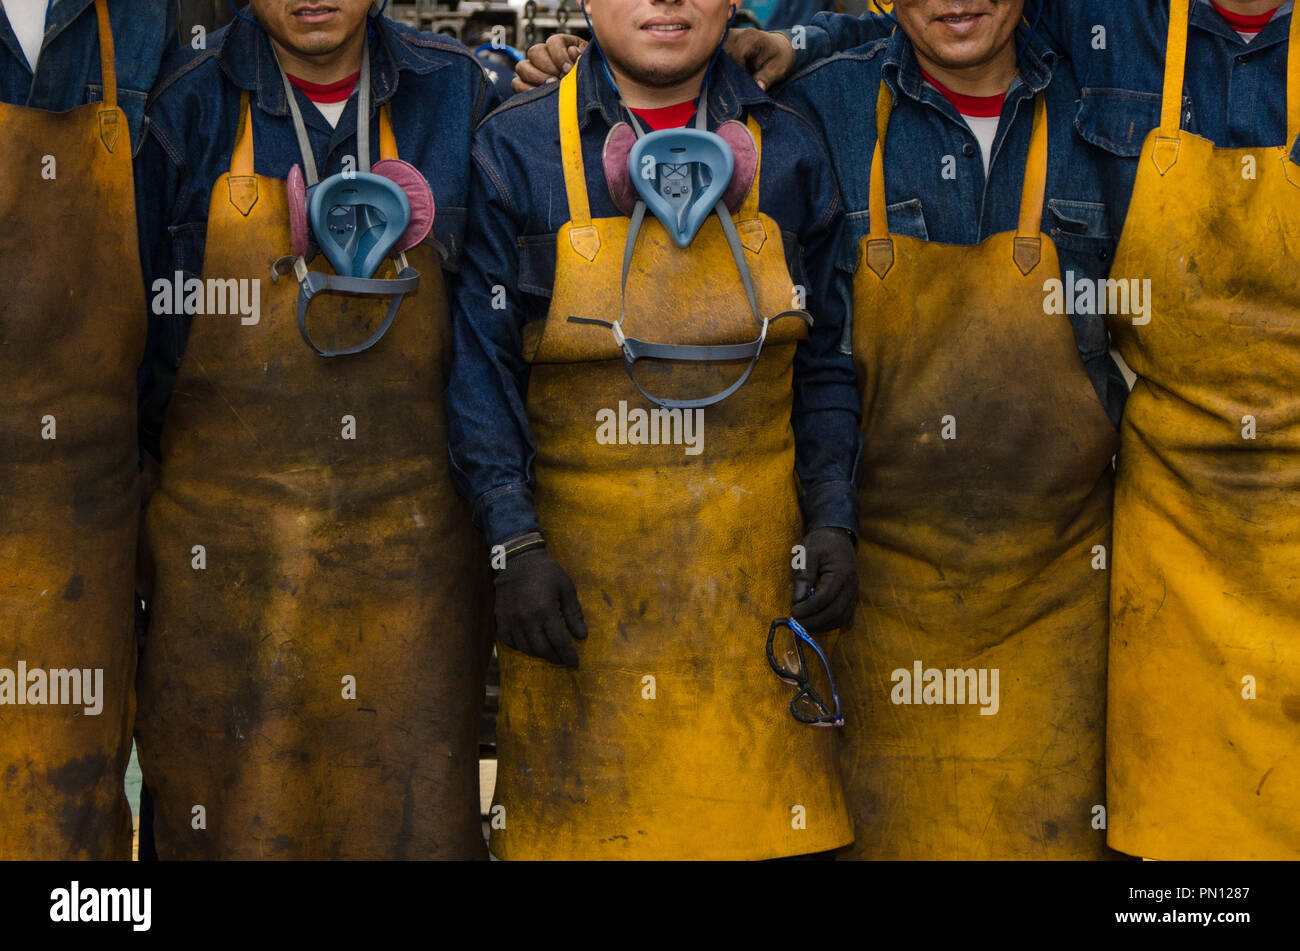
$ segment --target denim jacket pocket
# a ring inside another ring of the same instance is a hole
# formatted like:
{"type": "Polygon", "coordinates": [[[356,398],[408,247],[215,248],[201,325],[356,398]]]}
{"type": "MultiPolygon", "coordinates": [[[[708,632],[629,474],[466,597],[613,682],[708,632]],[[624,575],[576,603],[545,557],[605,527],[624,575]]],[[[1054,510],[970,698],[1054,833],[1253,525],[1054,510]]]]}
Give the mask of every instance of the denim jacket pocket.
{"type": "Polygon", "coordinates": [[[516,240],[519,254],[518,285],[521,292],[549,299],[552,295],[556,264],[556,237],[553,233],[541,235],[523,235],[516,240]]]}
{"type": "Polygon", "coordinates": [[[1103,203],[1051,198],[1047,203],[1050,236],[1058,250],[1084,256],[1090,273],[1103,273],[1108,269],[1115,250],[1116,240],[1110,232],[1107,206],[1103,203]]]}
{"type": "MultiPolygon", "coordinates": [[[[1150,132],[1159,125],[1161,116],[1161,98],[1159,94],[1113,88],[1084,88],[1075,123],[1076,130],[1086,141],[1115,155],[1127,158],[1138,157],[1150,132]]],[[[1190,101],[1185,98],[1183,105],[1185,121],[1191,108],[1190,101]]]]}
{"type": "MultiPolygon", "coordinates": [[[[870,234],[870,216],[867,210],[847,212],[836,263],[839,269],[851,274],[856,271],[858,249],[862,239],[870,234]]],[[[924,241],[929,240],[922,203],[918,198],[887,205],[887,214],[890,234],[912,237],[924,241]]]]}

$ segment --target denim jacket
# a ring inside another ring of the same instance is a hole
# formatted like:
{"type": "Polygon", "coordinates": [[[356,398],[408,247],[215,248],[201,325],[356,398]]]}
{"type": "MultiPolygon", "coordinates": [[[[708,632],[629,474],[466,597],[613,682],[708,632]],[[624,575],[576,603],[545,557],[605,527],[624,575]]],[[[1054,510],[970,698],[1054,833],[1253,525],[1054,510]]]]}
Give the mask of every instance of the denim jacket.
{"type": "MultiPolygon", "coordinates": [[[[5,13],[0,8],[0,101],[59,113],[102,99],[102,81],[97,18],[93,0],[50,0],[42,49],[34,75],[5,13]]],[[[166,47],[173,45],[177,21],[176,0],[110,0],[109,15],[114,42],[119,105],[127,117],[134,154],[138,153],[143,139],[143,119],[147,94],[154,82],[166,47]]]]}
{"type": "MultiPolygon", "coordinates": [[[[258,25],[239,19],[209,36],[206,50],[183,49],[168,59],[148,106],[149,136],[136,167],[136,190],[146,287],[157,277],[171,278],[176,270],[197,278],[202,271],[211,189],[228,169],[237,131],[241,92],[250,92],[256,174],[283,180],[301,159],[282,81],[269,40],[258,25]]],[[[378,110],[389,102],[399,156],[421,170],[433,190],[436,209],[433,237],[439,244],[450,283],[460,261],[469,186],[470,147],[473,127],[497,99],[476,59],[456,41],[379,18],[371,18],[371,143],[379,142],[378,110]]],[[[146,357],[140,371],[142,446],[158,458],[163,417],[188,336],[188,316],[150,316],[146,357]]],[[[344,158],[356,156],[357,99],[355,90],[336,126],[332,128],[306,96],[295,90],[321,178],[342,171],[344,158]]]]}
{"type": "MultiPolygon", "coordinates": [[[[923,78],[913,47],[901,29],[892,36],[812,64],[780,89],[779,100],[808,117],[822,132],[831,151],[845,207],[845,222],[837,257],[839,294],[849,296],[859,243],[869,232],[870,165],[876,141],[876,93],[883,78],[896,97],[885,148],[886,188],[891,231],[944,244],[970,245],[1017,228],[1036,94],[1045,96],[1049,128],[1049,160],[1042,229],[1057,247],[1062,271],[1073,271],[1078,279],[1096,280],[1106,277],[1117,242],[1102,195],[1100,150],[1072,134],[1079,95],[1068,69],[1060,68],[1056,54],[1037,41],[1026,47],[1018,75],[1008,91],[987,177],[978,140],[952,104],[923,78]]],[[[1071,319],[1082,362],[1112,422],[1117,426],[1128,391],[1109,353],[1108,337],[1103,316],[1074,314],[1071,319]]],[[[1018,41],[1028,37],[1022,26],[1018,41]]]]}
{"type": "MultiPolygon", "coordinates": [[[[454,354],[447,404],[453,475],[461,492],[474,503],[475,517],[492,545],[539,528],[531,496],[535,446],[524,409],[529,369],[522,356],[523,326],[546,317],[556,269],[555,235],[569,217],[559,146],[557,83],[512,98],[483,123],[475,137],[469,227],[460,285],[453,312],[454,354]],[[506,308],[493,308],[493,286],[508,288],[506,308]]],[[[828,283],[820,271],[832,267],[839,201],[828,159],[807,121],[770,100],[732,60],[720,56],[708,92],[708,127],[752,113],[764,131],[759,210],[780,225],[794,282],[812,289],[828,283]]],[[[793,426],[806,529],[828,526],[856,530],[856,470],[858,455],[858,404],[851,358],[838,349],[845,315],[838,303],[808,298],[815,324],[795,356],[793,426]]],[[[614,91],[585,54],[579,62],[577,101],[586,176],[593,218],[620,216],[605,184],[601,154],[608,131],[621,119],[614,91]]]]}
{"type": "MultiPolygon", "coordinates": [[[[1103,168],[1112,232],[1118,234],[1130,201],[1140,154],[1148,133],[1159,124],[1169,18],[1169,0],[1045,0],[1041,29],[1072,63],[1082,92],[1074,126],[1082,137],[1104,151],[1103,168]]],[[[1247,43],[1214,8],[1209,0],[1192,0],[1181,127],[1224,148],[1277,147],[1286,143],[1286,102],[1285,85],[1292,0],[1284,0],[1262,33],[1247,43]]],[[[852,16],[820,13],[806,29],[796,60],[803,64],[879,38],[893,28],[893,20],[877,15],[852,16]]],[[[1300,143],[1292,143],[1292,158],[1300,162],[1300,143]]],[[[1027,0],[1027,14],[1031,16],[1037,0],[1027,0]]]]}

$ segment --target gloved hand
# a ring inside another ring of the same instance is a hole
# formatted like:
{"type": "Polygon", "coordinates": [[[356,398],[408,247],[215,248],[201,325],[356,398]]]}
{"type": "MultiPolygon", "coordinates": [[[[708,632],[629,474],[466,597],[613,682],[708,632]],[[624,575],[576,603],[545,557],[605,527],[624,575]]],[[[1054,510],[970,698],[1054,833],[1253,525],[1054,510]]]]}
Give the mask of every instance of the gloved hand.
{"type": "Polygon", "coordinates": [[[823,633],[847,625],[852,618],[857,599],[858,586],[856,552],[850,535],[844,530],[833,528],[819,528],[807,534],[802,543],[806,551],[806,566],[795,571],[794,603],[791,615],[812,633],[823,633]],[[814,592],[812,597],[807,597],[810,586],[814,592]]]}
{"type": "Polygon", "coordinates": [[[536,548],[509,558],[505,568],[495,575],[495,610],[498,635],[504,644],[529,655],[574,668],[578,666],[578,655],[572,639],[585,640],[588,634],[572,580],[543,548],[536,548]]]}

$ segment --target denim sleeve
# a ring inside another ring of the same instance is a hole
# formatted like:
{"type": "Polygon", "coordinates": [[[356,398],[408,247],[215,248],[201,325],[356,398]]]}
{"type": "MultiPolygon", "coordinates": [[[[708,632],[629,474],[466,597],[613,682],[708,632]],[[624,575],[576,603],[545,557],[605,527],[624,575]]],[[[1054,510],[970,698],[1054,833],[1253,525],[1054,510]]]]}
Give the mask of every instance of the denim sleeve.
{"type": "Polygon", "coordinates": [[[1078,26],[1082,13],[1080,0],[1027,0],[1025,14],[1031,25],[1037,22],[1037,34],[1045,39],[1054,50],[1065,55],[1074,55],[1076,43],[1086,46],[1092,42],[1091,30],[1078,26]],[[1038,6],[1041,1],[1041,12],[1038,6]]]}
{"type": "Polygon", "coordinates": [[[528,371],[522,350],[523,309],[518,298],[517,226],[513,207],[500,174],[476,141],[473,157],[467,227],[460,278],[452,308],[453,359],[446,395],[452,476],[459,492],[472,502],[475,521],[483,530],[489,545],[496,545],[521,534],[539,530],[530,487],[535,445],[527,420],[524,401],[528,371]]]}
{"type": "Polygon", "coordinates": [[[153,285],[159,277],[171,281],[176,270],[186,270],[186,262],[175,260],[171,235],[171,211],[179,193],[184,172],[168,151],[155,125],[149,131],[134,164],[136,205],[141,268],[145,291],[147,330],[146,348],[137,377],[140,445],[142,449],[159,460],[163,418],[175,379],[180,355],[189,328],[184,318],[154,314],[151,304],[154,298],[153,285]]]}
{"type": "Polygon", "coordinates": [[[808,308],[815,321],[809,335],[798,347],[794,363],[794,399],[792,422],[796,446],[796,469],[799,476],[806,532],[821,527],[839,527],[857,534],[857,470],[860,452],[860,410],[852,357],[841,348],[850,303],[835,280],[835,261],[842,218],[828,158],[821,154],[822,173],[812,172],[808,178],[821,181],[816,198],[825,212],[801,239],[808,308]]]}
{"type": "Polygon", "coordinates": [[[792,72],[803,68],[813,62],[830,56],[889,36],[897,23],[891,16],[866,12],[860,16],[822,12],[813,17],[811,23],[781,32],[790,37],[795,51],[795,62],[792,72]]]}

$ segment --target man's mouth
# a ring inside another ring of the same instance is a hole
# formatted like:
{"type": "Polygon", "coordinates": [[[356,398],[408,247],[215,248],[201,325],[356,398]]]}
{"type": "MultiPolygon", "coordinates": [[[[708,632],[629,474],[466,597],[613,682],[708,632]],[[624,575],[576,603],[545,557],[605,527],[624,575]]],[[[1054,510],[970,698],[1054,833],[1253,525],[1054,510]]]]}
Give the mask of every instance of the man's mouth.
{"type": "Polygon", "coordinates": [[[976,27],[981,18],[987,15],[982,13],[955,13],[937,17],[936,20],[954,33],[963,34],[968,34],[976,27]]]}
{"type": "Polygon", "coordinates": [[[640,27],[641,31],[649,32],[660,38],[676,38],[681,37],[692,28],[685,21],[665,18],[657,18],[647,22],[640,27]]]}
{"type": "Polygon", "coordinates": [[[313,23],[322,22],[338,12],[337,7],[325,4],[313,4],[300,7],[293,11],[292,16],[302,22],[313,23]]]}

